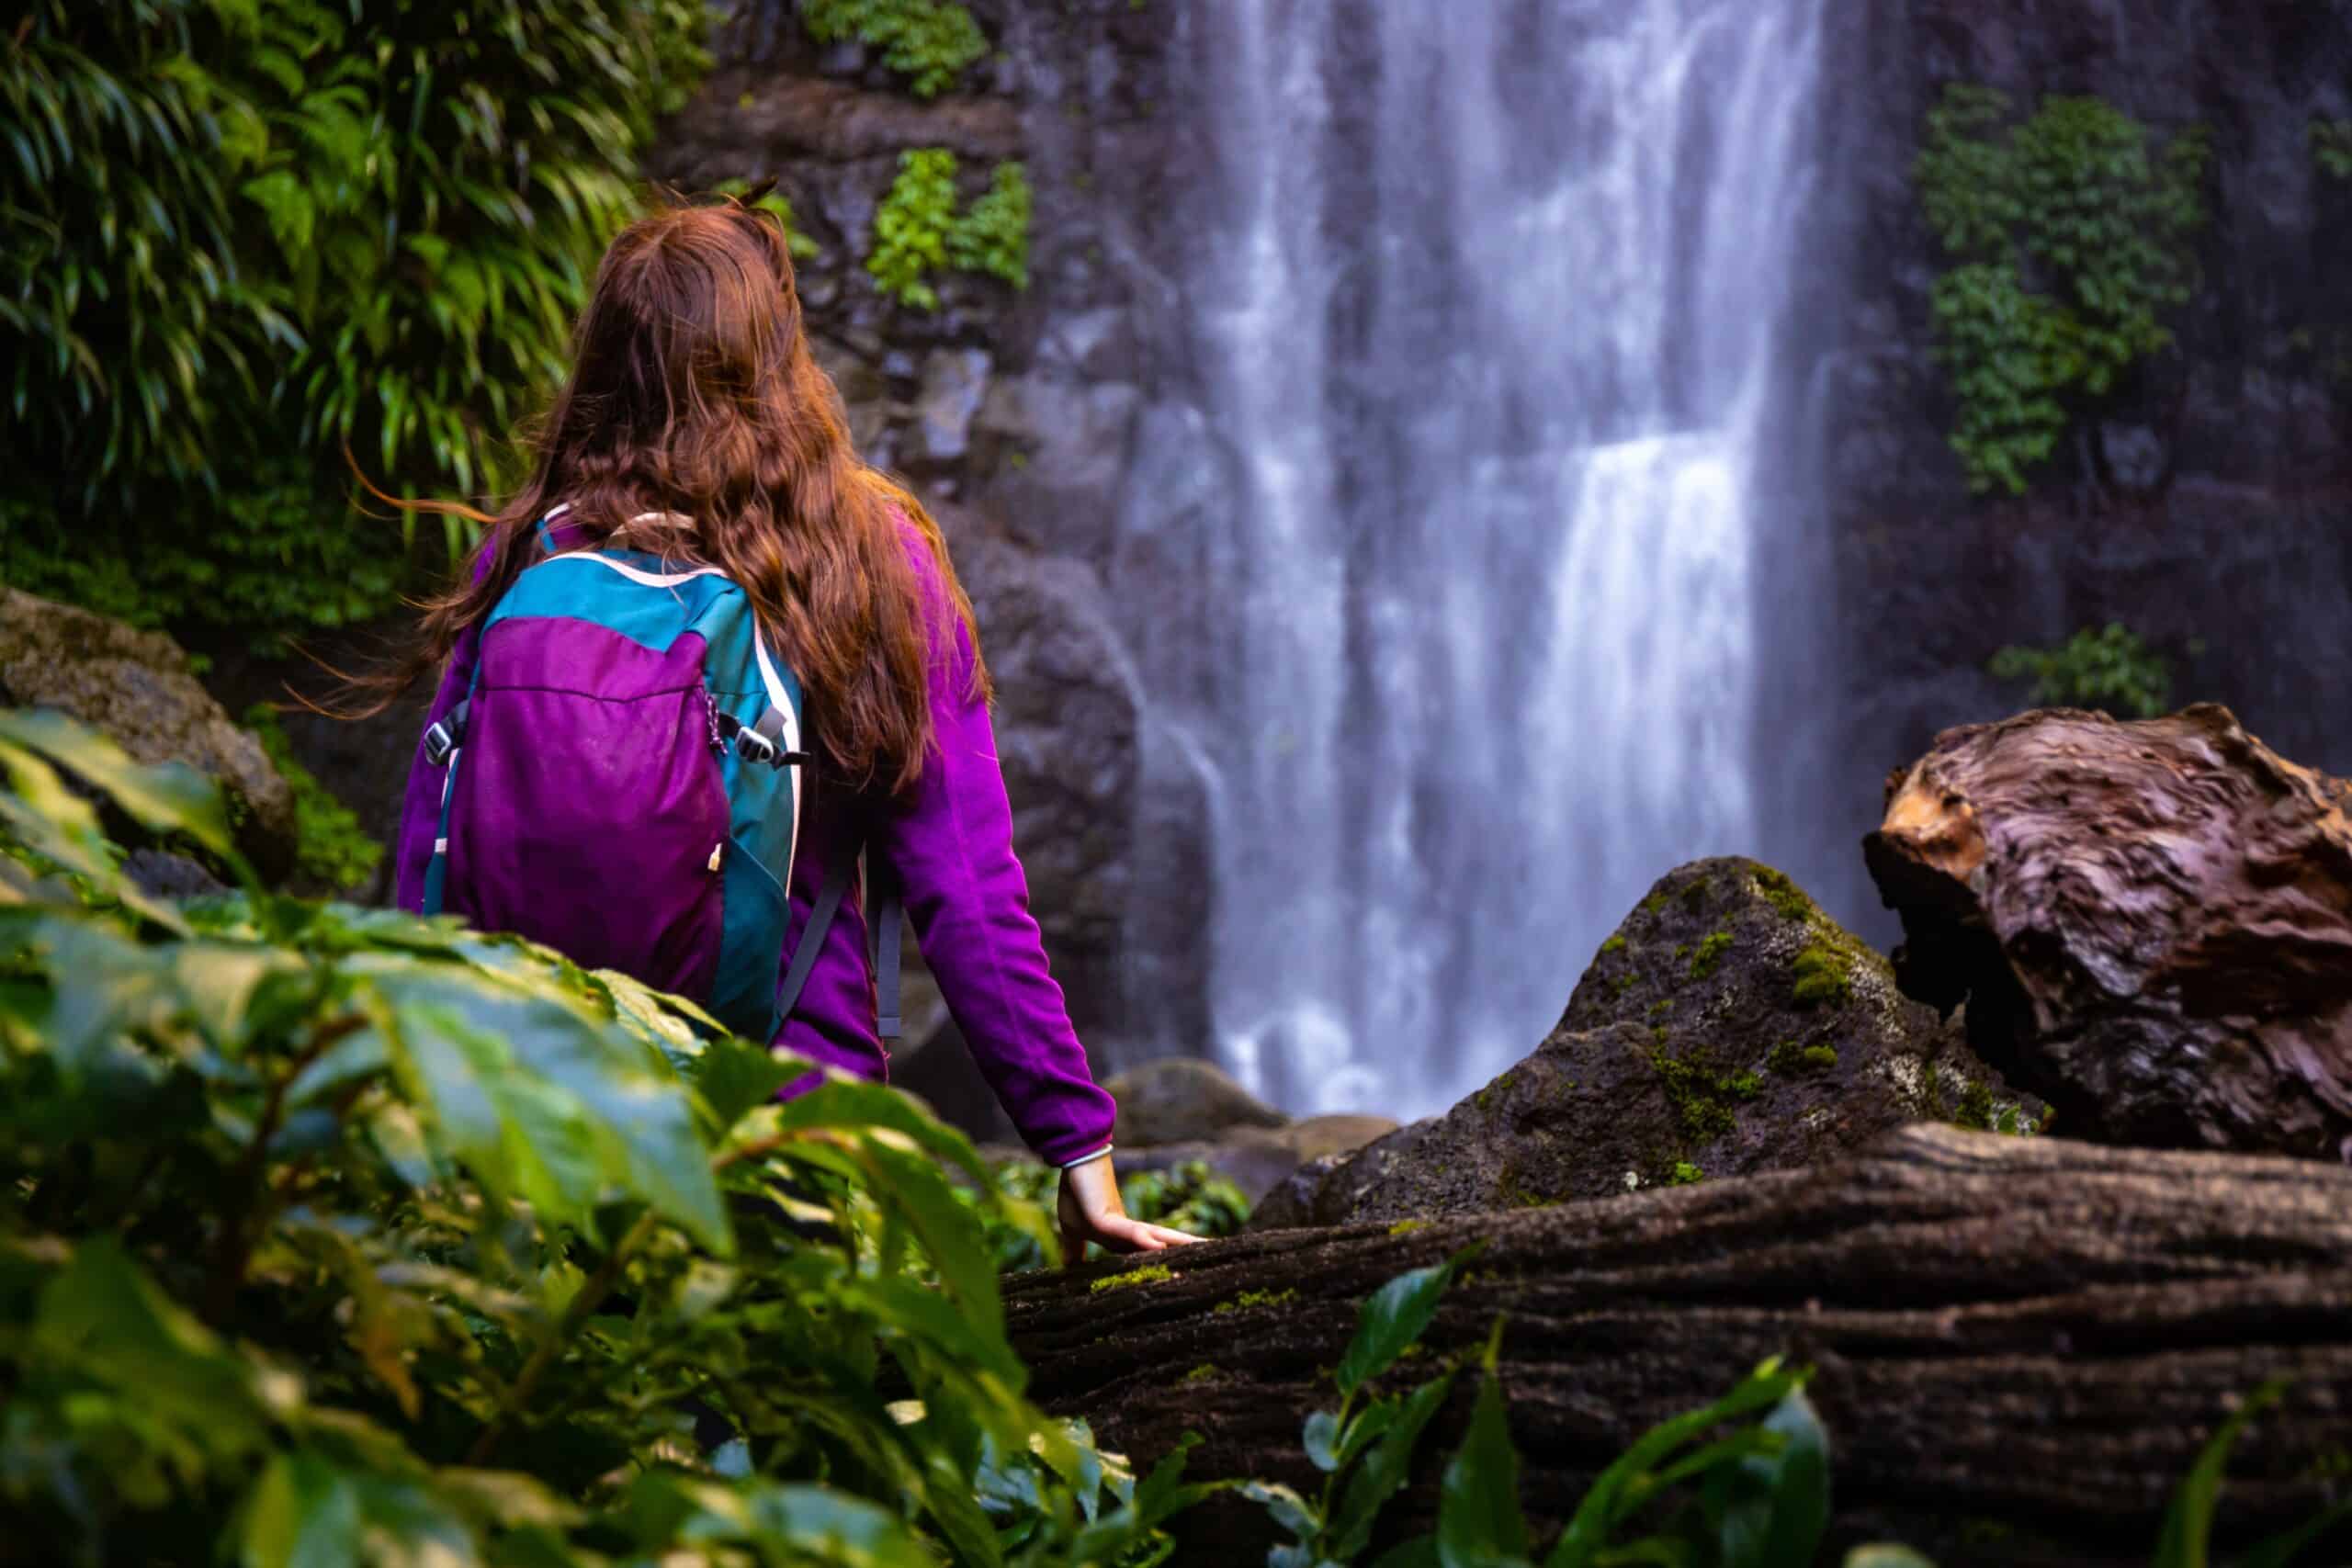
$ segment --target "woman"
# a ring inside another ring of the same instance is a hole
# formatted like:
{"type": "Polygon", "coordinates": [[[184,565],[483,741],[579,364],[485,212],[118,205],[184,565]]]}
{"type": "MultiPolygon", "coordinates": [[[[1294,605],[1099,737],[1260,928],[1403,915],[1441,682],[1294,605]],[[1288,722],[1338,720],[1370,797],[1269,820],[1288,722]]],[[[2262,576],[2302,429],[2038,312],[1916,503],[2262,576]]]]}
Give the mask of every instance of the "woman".
{"type": "MultiPolygon", "coordinates": [[[[733,204],[671,209],[629,226],[606,252],[577,333],[574,368],[544,423],[533,477],[496,517],[432,502],[489,525],[471,581],[427,604],[419,648],[382,682],[394,690],[435,664],[447,664],[430,721],[438,724],[464,696],[484,619],[542,549],[634,548],[718,569],[749,596],[760,629],[804,689],[816,771],[790,877],[786,956],[795,950],[831,870],[865,850],[869,872],[894,871],[922,950],[983,1071],[1032,1149],[1063,1170],[1057,1212],[1071,1259],[1091,1240],[1114,1252],[1154,1250],[1196,1238],[1125,1216],[1109,1157],[1114,1103],[1093,1082],[1030,915],[989,716],[989,681],[940,530],[913,498],[858,460],[837,391],[809,354],[785,233],[765,213],[733,204]]],[[[869,1077],[886,1077],[861,897],[854,878],[775,1044],[869,1077]]],[[[396,863],[401,905],[419,909],[443,803],[423,750],[410,783],[396,863]]]]}

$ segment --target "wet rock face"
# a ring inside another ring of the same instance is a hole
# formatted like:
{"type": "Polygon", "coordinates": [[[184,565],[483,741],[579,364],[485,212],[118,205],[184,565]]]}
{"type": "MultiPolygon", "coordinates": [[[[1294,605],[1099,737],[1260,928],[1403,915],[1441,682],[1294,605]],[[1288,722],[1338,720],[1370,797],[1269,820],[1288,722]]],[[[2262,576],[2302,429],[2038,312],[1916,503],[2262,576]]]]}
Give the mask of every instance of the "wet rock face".
{"type": "Polygon", "coordinates": [[[254,738],[235,724],[191,672],[186,652],[163,633],[139,631],[93,613],[0,586],[0,706],[53,707],[108,735],[141,763],[184,762],[219,783],[231,795],[241,847],[264,877],[279,878],[291,869],[296,841],[293,795],[254,738]]]}
{"type": "Polygon", "coordinates": [[[2071,1135],[2102,1142],[2352,1156],[2352,784],[2285,761],[2245,732],[2227,708],[2203,704],[2165,719],[2126,723],[2101,715],[2058,709],[1945,732],[1924,758],[1889,779],[1884,821],[1865,845],[1871,872],[1906,931],[1895,964],[1905,991],[1942,1008],[1964,1002],[1971,1043],[2017,1081],[2049,1098],[2071,1135]]]}
{"type": "Polygon", "coordinates": [[[1853,1150],[1897,1126],[1924,1120],[2023,1128],[2037,1119],[1933,1011],[1900,995],[1887,962],[1831,920],[1785,875],[1750,860],[1719,859],[1690,863],[1665,876],[1594,956],[1555,1032],[1531,1056],[1440,1117],[1409,1126],[1331,1166],[1309,1193],[1295,1179],[1252,1218],[1259,1226],[1417,1218],[1540,1205],[1815,1163],[1853,1150]]]}

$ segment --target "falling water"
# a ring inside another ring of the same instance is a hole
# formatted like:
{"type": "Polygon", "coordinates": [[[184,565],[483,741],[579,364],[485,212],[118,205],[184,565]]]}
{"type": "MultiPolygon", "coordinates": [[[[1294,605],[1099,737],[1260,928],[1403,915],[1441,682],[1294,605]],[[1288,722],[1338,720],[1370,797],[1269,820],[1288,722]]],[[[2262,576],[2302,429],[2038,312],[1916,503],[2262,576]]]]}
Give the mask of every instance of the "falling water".
{"type": "Polygon", "coordinates": [[[1211,151],[1180,309],[1189,381],[1148,417],[1123,535],[1127,591],[1180,548],[1210,584],[1199,611],[1138,638],[1162,724],[1158,767],[1182,771],[1206,796],[1212,1010],[1219,1054],[1243,1079],[1294,1110],[1434,1111],[1526,1053],[1555,1021],[1593,947],[1660,872],[1695,855],[1756,849],[1757,671],[1768,657],[1757,570],[1782,512],[1762,473],[1783,428],[1784,332],[1805,209],[1821,0],[1234,1],[1191,13],[1187,44],[1211,151]]]}

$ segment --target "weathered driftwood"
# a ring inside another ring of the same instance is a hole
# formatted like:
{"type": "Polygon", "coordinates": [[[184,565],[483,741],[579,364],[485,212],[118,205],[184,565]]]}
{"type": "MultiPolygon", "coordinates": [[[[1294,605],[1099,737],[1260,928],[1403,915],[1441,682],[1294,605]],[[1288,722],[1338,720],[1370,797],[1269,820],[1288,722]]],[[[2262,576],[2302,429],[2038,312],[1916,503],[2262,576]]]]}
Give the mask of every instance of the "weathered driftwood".
{"type": "Polygon", "coordinates": [[[2069,1136],[2146,1146],[2222,1147],[2346,1158],[2352,1147],[2352,784],[2284,761],[2246,733],[2226,709],[2207,704],[2160,720],[2121,724],[2102,715],[2058,709],[1945,732],[1924,759],[1890,778],[1884,820],[1864,845],[1872,874],[1906,929],[1894,968],[1906,993],[1947,1010],[1964,1000],[1970,1045],[2017,1085],[2047,1097],[2069,1136]]]}
{"type": "MultiPolygon", "coordinates": [[[[1171,1279],[1094,1290],[1132,1260],[1011,1281],[1012,1332],[1048,1409],[1088,1416],[1103,1442],[1148,1461],[1190,1430],[1202,1435],[1192,1474],[1314,1482],[1299,1446],[1301,1419],[1329,1398],[1329,1369],[1353,1331],[1358,1301],[1387,1278],[1482,1239],[1487,1249],[1448,1296],[1424,1344],[1440,1354],[1475,1345],[1503,1314],[1507,1386],[1531,1515],[1556,1527],[1591,1476],[1654,1421],[1708,1402],[1768,1355],[1816,1367],[1812,1393],[1833,1436],[1838,1538],[1905,1538],[1944,1562],[2144,1563],[2166,1502],[2208,1434],[2236,1401],[2275,1377],[2291,1382],[2283,1404],[2247,1433],[2224,1504],[2225,1534],[2301,1520],[2342,1480],[2352,1444],[2352,1170],[2284,1158],[2120,1150],[1921,1125],[1838,1164],[1518,1213],[1444,1221],[1396,1235],[1381,1225],[1260,1234],[1163,1256],[1171,1279]],[[1250,1292],[1277,1299],[1219,1311],[1250,1292]]],[[[1438,1475],[1466,1419],[1466,1386],[1427,1438],[1414,1486],[1391,1510],[1389,1536],[1429,1526],[1438,1475]]],[[[1193,1546],[1264,1539],[1252,1514],[1233,1504],[1202,1511],[1186,1526],[1193,1546]]]]}

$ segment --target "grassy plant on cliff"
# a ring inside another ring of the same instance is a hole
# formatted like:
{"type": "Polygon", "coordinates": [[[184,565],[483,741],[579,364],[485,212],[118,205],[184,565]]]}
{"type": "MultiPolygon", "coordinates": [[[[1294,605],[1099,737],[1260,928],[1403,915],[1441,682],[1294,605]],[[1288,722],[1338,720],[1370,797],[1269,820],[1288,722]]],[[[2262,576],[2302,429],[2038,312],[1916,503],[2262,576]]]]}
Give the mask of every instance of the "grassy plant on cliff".
{"type": "Polygon", "coordinates": [[[961,1170],[987,1212],[1012,1212],[966,1140],[894,1090],[838,1077],[787,1102],[775,1093],[808,1066],[720,1034],[692,1006],[461,924],[261,894],[237,860],[219,795],[187,769],[139,767],[106,740],[48,715],[0,718],[0,1501],[13,1554],[39,1562],[407,1562],[585,1564],[620,1560],[1068,1565],[1152,1553],[1161,1520],[1190,1500],[1181,1452],[1143,1481],[1026,1400],[980,1228],[944,1173],[961,1170]],[[147,830],[191,836],[245,883],[236,896],[176,907],[121,881],[91,807],[60,772],[101,790],[147,830]]]}
{"type": "Polygon", "coordinates": [[[506,431],[559,371],[568,332],[602,246],[635,207],[638,157],[660,115],[679,106],[703,67],[701,0],[35,0],[14,28],[0,76],[12,137],[0,164],[0,329],[16,449],[42,455],[0,481],[9,578],[88,603],[117,593],[121,560],[155,574],[165,616],[261,633],[338,622],[389,605],[401,536],[350,518],[344,444],[391,483],[470,492],[499,472],[506,431]]]}
{"type": "Polygon", "coordinates": [[[909,89],[919,97],[931,98],[953,86],[963,72],[988,53],[988,41],[966,6],[939,0],[801,0],[801,16],[811,36],[824,44],[854,39],[877,50],[885,66],[908,79],[909,89]]]}
{"type": "Polygon", "coordinates": [[[2208,220],[2203,190],[2209,154],[2202,128],[2182,129],[2165,141],[2105,102],[2088,97],[2051,96],[2020,122],[2005,94],[1954,84],[1930,113],[1913,174],[1922,206],[1951,265],[1934,285],[1931,299],[1938,357],[1951,378],[1960,410],[1951,440],[1974,491],[2020,494],[2078,416],[2115,393],[2134,364],[2173,344],[2165,318],[2189,299],[2198,283],[2194,242],[2208,220]]]}
{"type": "Polygon", "coordinates": [[[1988,672],[2002,680],[2032,682],[2027,700],[2038,705],[2064,705],[2107,710],[2129,718],[2153,718],[2170,711],[2171,676],[2169,662],[2120,623],[2110,623],[2102,628],[2083,628],[2064,643],[2048,649],[2012,645],[2000,649],[1988,663],[1988,672]]]}
{"type": "Polygon", "coordinates": [[[938,298],[931,278],[947,269],[997,276],[1017,289],[1025,288],[1032,197],[1024,168],[1018,163],[999,164],[991,173],[989,189],[963,212],[957,212],[957,160],[951,152],[933,147],[902,153],[899,172],[876,211],[867,268],[884,294],[904,305],[927,311],[937,309],[938,298]]]}

